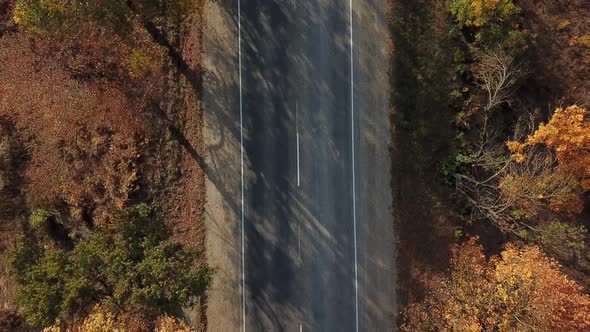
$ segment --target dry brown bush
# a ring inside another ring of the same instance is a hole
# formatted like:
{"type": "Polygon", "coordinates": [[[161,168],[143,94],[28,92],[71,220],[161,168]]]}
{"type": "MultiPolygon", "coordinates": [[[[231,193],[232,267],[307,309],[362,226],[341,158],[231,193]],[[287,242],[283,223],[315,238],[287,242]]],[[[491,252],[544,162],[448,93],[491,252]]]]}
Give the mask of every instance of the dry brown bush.
{"type": "Polygon", "coordinates": [[[108,84],[97,85],[76,80],[54,62],[39,58],[30,47],[36,43],[21,35],[5,37],[1,40],[0,65],[1,81],[0,114],[13,120],[17,130],[28,139],[27,151],[30,155],[30,162],[27,168],[27,205],[32,209],[64,200],[75,208],[90,204],[87,190],[104,191],[109,198],[104,198],[125,206],[131,178],[138,175],[134,165],[139,157],[137,148],[150,135],[142,120],[142,116],[125,94],[115,87],[108,84]]]}
{"type": "Polygon", "coordinates": [[[590,73],[590,47],[572,41],[577,40],[579,41],[590,34],[590,25],[587,20],[590,15],[590,7],[588,1],[584,0],[522,0],[518,3],[523,9],[524,28],[529,32],[529,49],[526,55],[531,64],[531,70],[534,74],[529,86],[532,100],[543,106],[560,98],[564,98],[571,102],[586,105],[590,104],[590,81],[588,77],[590,73]]]}

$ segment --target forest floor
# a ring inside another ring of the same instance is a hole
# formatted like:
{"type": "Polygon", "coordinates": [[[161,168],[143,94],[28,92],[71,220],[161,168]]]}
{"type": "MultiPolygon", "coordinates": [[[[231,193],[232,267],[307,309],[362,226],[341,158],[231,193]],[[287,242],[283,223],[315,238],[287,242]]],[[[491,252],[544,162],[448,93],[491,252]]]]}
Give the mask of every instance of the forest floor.
{"type": "MultiPolygon", "coordinates": [[[[88,66],[94,71],[87,75],[78,75],[56,54],[52,53],[50,42],[4,24],[0,25],[0,165],[0,314],[0,330],[14,330],[23,323],[16,315],[15,293],[17,288],[7,272],[6,255],[25,225],[31,212],[39,208],[50,209],[69,221],[68,227],[75,230],[78,222],[105,222],[113,210],[145,201],[157,208],[172,227],[177,241],[205,251],[205,231],[203,221],[205,198],[205,176],[199,163],[202,151],[203,115],[200,99],[201,33],[201,8],[182,25],[171,29],[164,25],[157,28],[154,41],[168,53],[160,65],[146,76],[136,80],[119,80],[97,74],[99,65],[88,66]],[[74,160],[64,158],[67,152],[74,160]]],[[[196,307],[187,310],[186,315],[193,326],[202,331],[206,329],[205,303],[203,299],[196,307]]]]}
{"type": "Polygon", "coordinates": [[[452,126],[453,113],[447,106],[451,63],[448,35],[449,23],[445,7],[447,2],[443,0],[427,0],[418,2],[392,1],[392,15],[391,19],[393,48],[391,71],[392,89],[392,163],[395,228],[399,274],[398,281],[398,302],[402,306],[420,297],[428,288],[428,281],[447,268],[450,255],[449,246],[454,240],[454,226],[448,207],[448,195],[439,177],[440,164],[448,155],[453,135],[452,126]]]}

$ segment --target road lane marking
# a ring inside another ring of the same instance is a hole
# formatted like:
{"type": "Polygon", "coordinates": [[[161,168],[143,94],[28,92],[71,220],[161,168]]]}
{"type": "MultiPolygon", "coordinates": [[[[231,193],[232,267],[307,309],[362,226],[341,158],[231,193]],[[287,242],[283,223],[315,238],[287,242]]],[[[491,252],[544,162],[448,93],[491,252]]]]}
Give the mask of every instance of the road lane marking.
{"type": "Polygon", "coordinates": [[[300,187],[300,149],[298,120],[298,104],[296,101],[296,141],[297,147],[296,145],[297,155],[297,186],[300,187]]]}
{"type": "Polygon", "coordinates": [[[299,331],[302,332],[302,326],[300,323],[299,327],[299,331]]]}
{"type": "Polygon", "coordinates": [[[301,226],[299,222],[298,227],[298,256],[300,263],[302,263],[301,252],[301,226]]]}
{"type": "Polygon", "coordinates": [[[241,43],[241,0],[238,0],[238,40],[239,60],[238,58],[239,66],[239,102],[240,124],[240,144],[241,166],[241,270],[241,298],[242,320],[242,331],[246,332],[245,321],[245,260],[244,256],[245,242],[244,215],[244,166],[243,121],[243,112],[242,89],[242,66],[241,43]]]}
{"type": "Polygon", "coordinates": [[[350,60],[351,82],[351,122],[352,164],[352,185],[353,207],[354,254],[354,267],[355,301],[355,316],[356,332],[359,332],[359,315],[358,292],[358,271],[357,248],[357,233],[356,210],[356,195],[355,172],[355,148],[354,103],[354,54],[353,31],[353,0],[349,0],[350,16],[350,60]]]}

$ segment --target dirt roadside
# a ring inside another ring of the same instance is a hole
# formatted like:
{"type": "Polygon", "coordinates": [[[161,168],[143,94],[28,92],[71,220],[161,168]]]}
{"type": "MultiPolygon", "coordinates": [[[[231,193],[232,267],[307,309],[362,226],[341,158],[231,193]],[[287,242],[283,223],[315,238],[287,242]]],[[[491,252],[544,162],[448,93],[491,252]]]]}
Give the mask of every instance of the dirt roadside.
{"type": "Polygon", "coordinates": [[[228,1],[206,2],[203,12],[203,75],[204,141],[206,188],[207,199],[204,212],[205,226],[207,230],[206,247],[208,264],[216,269],[212,286],[208,292],[207,305],[208,331],[238,331],[240,324],[240,239],[239,235],[240,199],[240,152],[238,88],[238,54],[237,27],[235,23],[235,13],[230,9],[236,5],[228,1]]]}

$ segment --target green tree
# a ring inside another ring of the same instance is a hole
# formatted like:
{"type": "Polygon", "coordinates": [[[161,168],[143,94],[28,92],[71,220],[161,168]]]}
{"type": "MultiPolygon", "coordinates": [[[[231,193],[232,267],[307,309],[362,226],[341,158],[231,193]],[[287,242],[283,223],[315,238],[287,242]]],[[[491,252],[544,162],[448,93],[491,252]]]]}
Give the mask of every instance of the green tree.
{"type": "Polygon", "coordinates": [[[15,247],[10,254],[9,261],[13,276],[20,286],[17,300],[20,304],[24,314],[29,322],[38,325],[50,325],[59,314],[63,290],[65,286],[64,272],[68,265],[68,259],[63,251],[58,249],[49,249],[45,250],[37,243],[23,236],[17,242],[15,247]]]}
{"type": "Polygon", "coordinates": [[[160,314],[178,315],[182,308],[204,292],[210,283],[212,270],[206,266],[196,265],[201,253],[193,249],[170,241],[171,233],[160,217],[144,203],[120,212],[114,227],[96,227],[88,238],[79,241],[72,251],[51,248],[51,244],[41,244],[30,238],[21,237],[10,254],[10,268],[20,287],[18,301],[28,321],[34,325],[47,326],[55,323],[57,319],[70,319],[76,314],[88,313],[93,306],[98,305],[115,314],[125,313],[138,314],[151,321],[160,314]]]}
{"type": "Polygon", "coordinates": [[[565,222],[553,221],[546,223],[542,223],[531,232],[532,241],[533,240],[538,243],[548,252],[558,257],[566,259],[575,259],[585,247],[585,239],[587,235],[587,229],[582,225],[577,225],[565,222]]]}
{"type": "Polygon", "coordinates": [[[455,18],[459,27],[472,29],[475,33],[476,41],[487,46],[495,46],[495,44],[517,44],[523,41],[522,35],[515,30],[518,16],[520,12],[520,8],[514,4],[512,0],[451,0],[449,5],[451,12],[455,18]]]}

